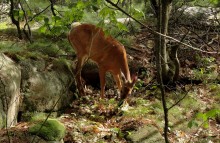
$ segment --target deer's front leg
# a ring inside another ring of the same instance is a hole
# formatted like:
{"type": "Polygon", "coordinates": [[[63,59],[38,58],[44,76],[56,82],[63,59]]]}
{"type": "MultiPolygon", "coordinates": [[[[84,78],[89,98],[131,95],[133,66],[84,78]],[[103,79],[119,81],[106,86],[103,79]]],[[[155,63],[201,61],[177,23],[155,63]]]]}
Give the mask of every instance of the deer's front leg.
{"type": "Polygon", "coordinates": [[[114,79],[117,85],[119,92],[120,94],[122,89],[121,78],[119,74],[113,74],[114,79]]]}
{"type": "Polygon", "coordinates": [[[105,81],[106,83],[105,79],[105,75],[106,71],[103,69],[99,67],[100,69],[99,70],[100,84],[101,89],[100,94],[101,98],[104,98],[105,86],[105,81]]]}

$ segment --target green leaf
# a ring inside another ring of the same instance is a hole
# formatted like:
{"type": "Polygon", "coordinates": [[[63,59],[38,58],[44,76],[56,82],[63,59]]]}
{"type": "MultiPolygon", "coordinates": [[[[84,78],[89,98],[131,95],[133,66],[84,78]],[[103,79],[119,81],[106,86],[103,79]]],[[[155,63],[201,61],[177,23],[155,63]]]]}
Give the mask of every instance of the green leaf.
{"type": "Polygon", "coordinates": [[[207,112],[206,111],[206,116],[209,118],[213,118],[217,116],[219,113],[220,115],[220,110],[216,109],[213,109],[211,110],[207,112]]]}
{"type": "Polygon", "coordinates": [[[157,89],[159,87],[156,85],[154,85],[150,88],[153,89],[157,89]]]}
{"type": "Polygon", "coordinates": [[[118,22],[117,21],[117,26],[120,30],[127,31],[128,31],[127,27],[122,23],[118,22]]]}
{"type": "Polygon", "coordinates": [[[101,10],[99,13],[99,14],[102,18],[106,18],[108,15],[112,13],[112,10],[107,7],[105,7],[102,9],[101,10]]]}
{"type": "Polygon", "coordinates": [[[109,101],[109,104],[115,104],[116,103],[115,98],[111,98],[109,101]]]}
{"type": "Polygon", "coordinates": [[[205,121],[209,118],[205,115],[207,114],[202,113],[198,113],[197,116],[197,118],[202,119],[204,121],[205,121]]]}
{"type": "Polygon", "coordinates": [[[55,16],[52,18],[56,21],[61,20],[61,17],[59,16],[55,16]]]}
{"type": "Polygon", "coordinates": [[[85,2],[79,1],[78,2],[76,6],[78,9],[84,9],[86,5],[85,2]]]}
{"type": "Polygon", "coordinates": [[[194,127],[192,126],[198,127],[198,123],[196,122],[194,121],[196,120],[191,120],[188,124],[189,129],[190,128],[194,127]]]}
{"type": "Polygon", "coordinates": [[[12,12],[15,17],[18,17],[19,15],[19,10],[15,9],[14,8],[13,12],[12,12]]]}
{"type": "Polygon", "coordinates": [[[144,12],[141,11],[135,8],[132,8],[131,12],[134,17],[138,19],[143,19],[145,17],[144,12]]]}
{"type": "Polygon", "coordinates": [[[49,22],[49,18],[45,17],[44,20],[45,24],[48,24],[49,22]]]}
{"type": "Polygon", "coordinates": [[[21,19],[24,15],[24,12],[20,10],[19,11],[19,16],[21,19]]]}
{"type": "Polygon", "coordinates": [[[52,32],[53,34],[58,35],[60,32],[61,34],[62,28],[61,26],[55,26],[54,28],[53,26],[52,32]]]}
{"type": "Polygon", "coordinates": [[[206,128],[210,127],[209,126],[209,122],[207,121],[203,123],[203,127],[206,128]]]}
{"type": "Polygon", "coordinates": [[[46,33],[47,29],[45,25],[44,25],[42,26],[37,30],[41,33],[46,33]]]}
{"type": "Polygon", "coordinates": [[[33,12],[31,10],[27,10],[26,13],[29,17],[32,17],[33,16],[33,12]]]}
{"type": "Polygon", "coordinates": [[[111,132],[112,131],[116,133],[119,133],[120,131],[120,129],[118,128],[111,128],[111,132]]]}

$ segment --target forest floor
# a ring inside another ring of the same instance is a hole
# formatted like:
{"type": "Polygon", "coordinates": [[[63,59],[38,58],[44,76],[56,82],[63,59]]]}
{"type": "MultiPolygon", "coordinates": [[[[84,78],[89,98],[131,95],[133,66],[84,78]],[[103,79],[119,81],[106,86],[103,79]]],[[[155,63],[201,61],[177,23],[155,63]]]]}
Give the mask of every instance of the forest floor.
{"type": "MultiPolygon", "coordinates": [[[[115,95],[115,89],[108,89],[106,92],[106,99],[99,99],[99,89],[95,89],[88,85],[86,90],[87,96],[74,100],[69,109],[66,109],[57,119],[65,125],[66,129],[66,135],[63,142],[70,143],[110,143],[124,143],[128,142],[147,143],[154,142],[159,143],[163,143],[163,130],[164,124],[162,103],[161,102],[160,90],[157,85],[155,75],[156,71],[153,55],[153,42],[148,33],[141,33],[136,37],[136,41],[132,48],[127,48],[128,58],[131,64],[131,68],[138,69],[139,77],[132,94],[122,106],[118,107],[119,102],[115,95]]],[[[216,109],[220,109],[220,78],[219,73],[220,67],[220,58],[211,56],[206,54],[199,53],[199,59],[191,55],[192,50],[185,50],[185,52],[180,52],[180,59],[182,67],[179,81],[175,89],[166,90],[167,103],[168,107],[172,107],[169,111],[169,138],[171,143],[220,143],[220,116],[212,116],[216,109]]],[[[4,142],[11,140],[11,142],[24,143],[28,142],[27,139],[30,135],[28,131],[30,124],[29,122],[19,122],[15,127],[0,130],[1,141],[4,142]]],[[[8,39],[5,35],[1,35],[2,39],[8,39]]]]}

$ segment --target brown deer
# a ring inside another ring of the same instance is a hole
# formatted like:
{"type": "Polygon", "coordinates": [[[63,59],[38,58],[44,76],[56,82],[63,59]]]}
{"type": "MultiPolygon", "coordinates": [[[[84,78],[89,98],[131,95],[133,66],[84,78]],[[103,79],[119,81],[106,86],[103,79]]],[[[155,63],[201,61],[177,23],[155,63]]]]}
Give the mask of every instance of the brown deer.
{"type": "Polygon", "coordinates": [[[121,93],[121,99],[124,99],[130,94],[137,79],[137,76],[133,76],[131,80],[128,64],[126,52],[124,46],[116,40],[110,36],[106,36],[101,28],[99,28],[91,24],[81,24],[77,22],[71,25],[71,29],[68,35],[68,39],[70,43],[75,50],[77,54],[77,63],[75,72],[76,76],[77,87],[80,95],[85,95],[81,80],[81,70],[84,63],[89,59],[97,63],[99,68],[99,72],[101,91],[101,98],[105,97],[104,96],[105,86],[105,76],[106,72],[110,72],[113,76],[116,83],[121,93]],[[123,79],[123,83],[122,85],[121,79],[123,79]]]}

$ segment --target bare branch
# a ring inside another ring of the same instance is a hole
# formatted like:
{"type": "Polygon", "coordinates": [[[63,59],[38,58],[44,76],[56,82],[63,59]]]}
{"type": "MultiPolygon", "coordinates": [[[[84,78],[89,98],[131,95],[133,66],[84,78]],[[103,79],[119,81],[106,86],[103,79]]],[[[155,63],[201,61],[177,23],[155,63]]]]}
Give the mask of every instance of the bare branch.
{"type": "Polygon", "coordinates": [[[116,4],[109,0],[106,0],[106,2],[107,2],[118,9],[120,11],[126,15],[127,16],[131,18],[136,22],[142,26],[148,29],[151,33],[155,34],[160,35],[168,39],[172,40],[185,46],[190,48],[204,53],[213,54],[220,54],[219,52],[211,52],[203,50],[200,49],[187,44],[180,41],[170,36],[165,35],[154,30],[148,26],[144,24],[129,14],[121,8],[116,4]]]}

